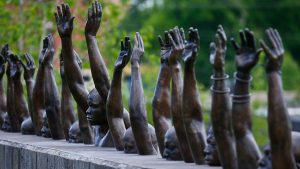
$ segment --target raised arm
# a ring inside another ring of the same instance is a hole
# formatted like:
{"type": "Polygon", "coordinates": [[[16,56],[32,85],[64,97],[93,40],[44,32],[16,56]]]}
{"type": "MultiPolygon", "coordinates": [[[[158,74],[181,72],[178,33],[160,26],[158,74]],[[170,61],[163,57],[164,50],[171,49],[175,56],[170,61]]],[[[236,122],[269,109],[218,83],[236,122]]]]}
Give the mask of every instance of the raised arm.
{"type": "MultiPolygon", "coordinates": [[[[148,127],[146,112],[145,102],[140,70],[140,64],[141,58],[144,53],[144,48],[143,41],[139,33],[136,33],[135,42],[131,58],[131,70],[132,76],[130,94],[129,109],[131,125],[137,148],[140,155],[144,155],[157,154],[152,144],[151,137],[148,127]]],[[[125,46],[129,46],[130,49],[130,44],[125,44],[125,46]]],[[[129,40],[126,42],[129,43],[129,40]]]]}
{"type": "Polygon", "coordinates": [[[34,81],[35,65],[34,61],[31,55],[27,53],[24,56],[24,57],[26,64],[25,64],[22,62],[21,61],[24,71],[24,79],[26,83],[27,91],[28,102],[28,106],[30,117],[34,116],[33,115],[33,103],[32,96],[34,84],[35,83],[34,81]]]}
{"type": "MultiPolygon", "coordinates": [[[[198,48],[199,40],[198,29],[189,28],[189,40],[186,42],[184,51],[182,56],[185,64],[184,73],[183,99],[182,103],[183,109],[183,117],[190,148],[192,152],[193,158],[196,164],[204,164],[204,151],[206,144],[206,133],[203,118],[202,110],[199,95],[197,88],[197,84],[195,72],[195,61],[198,54],[198,48]]],[[[183,29],[181,29],[182,34],[184,38],[183,29]]]]}
{"type": "Polygon", "coordinates": [[[266,32],[271,43],[271,47],[267,46],[264,41],[261,41],[261,45],[266,55],[266,70],[268,81],[268,125],[270,142],[271,146],[272,168],[275,169],[289,168],[290,169],[296,169],[296,165],[295,160],[293,156],[291,137],[291,127],[289,117],[283,96],[283,92],[281,74],[281,68],[283,60],[284,50],[283,44],[280,35],[276,29],[268,28],[266,32]]]}
{"type": "Polygon", "coordinates": [[[257,50],[254,37],[253,32],[247,29],[243,30],[245,31],[240,31],[240,35],[241,47],[232,39],[233,46],[235,50],[236,54],[235,59],[236,67],[235,82],[233,94],[232,99],[232,118],[233,126],[236,142],[236,146],[238,162],[238,168],[248,169],[257,168],[258,166],[258,160],[260,159],[261,155],[259,148],[252,133],[252,125],[250,105],[250,92],[249,94],[250,83],[252,79],[250,72],[257,63],[259,58],[259,54],[261,50],[257,50]]]}
{"type": "Polygon", "coordinates": [[[73,49],[72,41],[73,21],[75,17],[72,17],[71,14],[70,9],[68,5],[62,4],[61,7],[57,6],[57,13],[55,13],[55,15],[57,26],[58,32],[60,36],[62,42],[62,46],[63,58],[65,65],[65,72],[67,79],[68,85],[73,96],[76,101],[81,108],[85,111],[88,109],[87,98],[88,93],[86,88],[85,87],[83,77],[79,66],[77,63],[75,55],[73,49]]]}
{"type": "Polygon", "coordinates": [[[169,50],[168,46],[170,46],[167,34],[169,33],[165,32],[165,36],[166,42],[163,42],[163,41],[160,35],[158,38],[160,43],[161,49],[161,64],[156,86],[154,96],[152,102],[152,113],[155,130],[160,152],[162,157],[163,157],[165,149],[165,135],[170,127],[172,126],[171,117],[171,104],[170,87],[171,75],[170,68],[168,62],[168,60],[165,55],[166,55],[168,48],[169,50]]]}
{"type": "Polygon", "coordinates": [[[171,47],[170,53],[168,59],[171,68],[172,80],[172,86],[171,107],[171,111],[173,123],[176,133],[179,145],[180,151],[185,162],[194,162],[192,155],[192,153],[190,149],[186,132],[183,118],[184,116],[182,110],[182,102],[183,86],[182,71],[181,66],[179,60],[182,55],[184,48],[184,41],[180,32],[178,28],[176,26],[174,29],[169,32],[168,37],[170,41],[171,47]]]}
{"type": "Polygon", "coordinates": [[[4,112],[5,114],[7,110],[6,101],[6,97],[4,88],[3,83],[3,77],[5,73],[5,65],[6,61],[5,54],[8,48],[8,45],[6,45],[1,49],[0,58],[0,129],[4,121],[4,112]]]}
{"type": "Polygon", "coordinates": [[[35,85],[34,84],[32,95],[33,105],[33,109],[32,122],[34,126],[35,132],[38,136],[42,135],[41,130],[43,126],[43,115],[45,112],[45,103],[44,105],[45,99],[45,74],[45,68],[42,62],[45,53],[47,49],[47,40],[45,37],[43,40],[43,48],[40,53],[39,58],[39,67],[37,73],[35,85]]]}
{"type": "Polygon", "coordinates": [[[226,43],[226,35],[222,27],[223,26],[219,26],[217,31],[216,38],[216,45],[213,41],[210,46],[211,48],[210,61],[214,68],[214,72],[212,76],[213,84],[211,88],[212,96],[211,120],[219,154],[219,158],[224,169],[238,169],[236,150],[235,145],[235,140],[232,128],[231,112],[229,102],[229,94],[230,88],[226,87],[225,80],[229,77],[225,73],[225,65],[226,43]]]}
{"type": "Polygon", "coordinates": [[[85,28],[85,34],[87,45],[90,64],[92,75],[95,85],[95,86],[101,97],[106,101],[110,87],[110,84],[108,72],[98,46],[97,43],[96,35],[100,26],[101,19],[102,15],[102,8],[99,2],[95,1],[89,9],[88,12],[88,17],[87,22],[85,28]]]}
{"type": "Polygon", "coordinates": [[[54,53],[54,49],[53,38],[51,34],[50,33],[47,37],[47,44],[48,44],[42,63],[44,65],[45,69],[45,105],[46,113],[51,134],[53,139],[61,139],[65,138],[64,133],[63,127],[61,121],[61,108],[59,95],[53,71],[53,65],[52,65],[54,53]]]}
{"type": "Polygon", "coordinates": [[[126,66],[130,59],[131,53],[131,47],[129,37],[125,37],[125,47],[123,41],[121,41],[121,51],[115,63],[114,73],[113,76],[110,90],[108,95],[107,102],[107,117],[110,130],[114,142],[117,150],[119,151],[123,151],[124,149],[123,137],[125,133],[126,129],[123,118],[123,109],[121,85],[122,81],[122,72],[125,66],[126,66]]]}
{"type": "Polygon", "coordinates": [[[69,131],[70,127],[75,121],[74,109],[72,101],[72,95],[68,86],[66,77],[65,76],[64,63],[62,55],[62,52],[60,55],[60,74],[62,82],[61,95],[61,109],[62,125],[64,129],[64,134],[67,141],[69,140],[69,131]]]}

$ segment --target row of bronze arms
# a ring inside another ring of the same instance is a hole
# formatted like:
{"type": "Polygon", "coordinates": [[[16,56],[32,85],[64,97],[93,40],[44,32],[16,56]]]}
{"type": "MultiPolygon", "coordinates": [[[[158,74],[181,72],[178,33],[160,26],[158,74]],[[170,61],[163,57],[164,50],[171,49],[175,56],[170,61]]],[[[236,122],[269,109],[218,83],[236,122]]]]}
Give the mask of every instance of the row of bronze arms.
{"type": "Polygon", "coordinates": [[[22,60],[10,51],[7,44],[2,48],[0,60],[1,81],[0,96],[1,120],[2,130],[9,132],[20,132],[24,134],[33,134],[55,139],[65,139],[71,143],[95,144],[104,147],[114,147],[119,151],[144,155],[150,155],[160,153],[166,160],[182,160],[187,163],[206,164],[213,166],[221,166],[226,169],[243,169],[264,168],[295,169],[300,159],[299,134],[291,131],[288,113],[284,103],[281,74],[284,51],[282,40],[277,30],[270,28],[266,30],[270,45],[261,40],[259,44],[261,48],[257,48],[253,32],[248,29],[240,30],[240,44],[231,39],[235,54],[236,73],[234,74],[235,82],[232,93],[225,82],[229,77],[225,71],[225,60],[227,38],[222,26],[218,26],[215,41],[210,44],[211,51],[209,59],[213,69],[211,93],[212,97],[211,114],[211,126],[207,133],[204,126],[203,114],[196,85],[195,72],[195,63],[199,48],[199,37],[197,29],[192,28],[188,29],[188,38],[185,38],[184,30],[177,27],[164,32],[164,38],[158,37],[161,49],[161,65],[152,102],[152,111],[154,127],[147,123],[145,103],[140,68],[141,59],[144,53],[144,44],[140,34],[136,33],[133,49],[128,36],[121,43],[121,49],[114,66],[113,78],[111,82],[103,59],[97,44],[96,35],[100,26],[102,11],[100,3],[95,1],[89,9],[85,30],[90,66],[95,87],[91,92],[87,92],[81,70],[81,61],[79,56],[73,48],[72,41],[73,19],[69,6],[64,4],[58,6],[55,15],[58,31],[62,44],[62,49],[60,55],[60,72],[62,84],[61,99],[59,96],[52,65],[54,54],[54,42],[51,34],[44,38],[36,77],[34,80],[35,64],[30,54],[25,54],[22,60]],[[259,55],[263,50],[266,56],[265,67],[268,84],[268,127],[270,144],[265,147],[262,155],[251,130],[251,116],[249,87],[252,79],[251,72],[259,60],[259,55]],[[129,108],[129,114],[123,106],[121,85],[122,81],[122,70],[131,60],[131,78],[129,108]],[[21,78],[22,70],[27,88],[28,102],[25,101],[21,78]],[[77,103],[78,121],[75,120],[74,109],[72,103],[72,96],[77,103]],[[2,79],[6,71],[7,78],[7,94],[3,89],[2,79]],[[181,69],[181,59],[184,64],[184,73],[181,69]]]}

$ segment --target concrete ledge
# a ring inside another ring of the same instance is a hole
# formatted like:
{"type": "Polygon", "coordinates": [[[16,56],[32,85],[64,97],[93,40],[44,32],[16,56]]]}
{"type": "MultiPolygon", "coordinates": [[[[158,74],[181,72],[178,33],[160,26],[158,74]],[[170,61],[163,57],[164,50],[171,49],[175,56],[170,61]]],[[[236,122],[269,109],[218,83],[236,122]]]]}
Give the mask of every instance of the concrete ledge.
{"type": "Polygon", "coordinates": [[[117,168],[124,169],[134,169],[147,168],[168,169],[180,168],[189,169],[208,169],[219,168],[217,167],[209,167],[204,165],[202,166],[192,164],[188,164],[181,161],[167,161],[158,155],[144,156],[133,154],[125,154],[112,148],[104,148],[94,147],[93,145],[73,144],[68,143],[64,140],[55,141],[53,140],[35,136],[22,135],[19,133],[7,133],[0,130],[0,169],[113,169],[117,168]]]}

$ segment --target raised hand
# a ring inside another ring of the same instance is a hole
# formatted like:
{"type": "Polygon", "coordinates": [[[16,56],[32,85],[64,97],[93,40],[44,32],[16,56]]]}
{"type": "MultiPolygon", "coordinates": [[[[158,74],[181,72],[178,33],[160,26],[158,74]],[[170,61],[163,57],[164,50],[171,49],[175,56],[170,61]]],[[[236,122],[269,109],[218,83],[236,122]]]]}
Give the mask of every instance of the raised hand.
{"type": "Polygon", "coordinates": [[[51,34],[48,35],[48,36],[44,38],[43,43],[43,48],[40,56],[39,57],[39,62],[42,64],[52,64],[54,53],[54,43],[53,38],[51,34]]]}
{"type": "Polygon", "coordinates": [[[85,28],[85,34],[93,36],[96,36],[98,29],[99,29],[102,15],[102,8],[99,2],[98,1],[94,1],[96,2],[92,3],[92,7],[89,8],[88,13],[88,17],[85,28]]]}
{"type": "Polygon", "coordinates": [[[27,80],[33,79],[35,71],[36,66],[35,65],[34,61],[32,57],[29,53],[26,53],[24,56],[24,57],[26,64],[25,64],[21,61],[20,63],[22,64],[24,71],[24,79],[27,80]]]}
{"type": "Polygon", "coordinates": [[[170,57],[171,53],[172,47],[170,43],[170,41],[168,35],[168,31],[165,31],[165,43],[163,40],[161,36],[159,34],[158,39],[160,44],[161,50],[161,63],[168,63],[168,58],[170,57]]]}
{"type": "Polygon", "coordinates": [[[260,41],[261,46],[267,56],[266,59],[266,71],[269,72],[277,71],[280,72],[281,70],[282,63],[283,61],[284,49],[280,35],[276,29],[270,28],[266,30],[266,32],[271,43],[271,48],[267,46],[263,40],[260,41]]]}
{"type": "Polygon", "coordinates": [[[179,58],[182,54],[185,46],[184,44],[184,40],[182,36],[182,32],[181,34],[180,31],[177,26],[175,28],[169,31],[168,36],[170,43],[172,47],[171,53],[168,59],[169,63],[175,64],[178,63],[179,58]]]}
{"type": "Polygon", "coordinates": [[[7,69],[7,72],[6,72],[9,77],[14,77],[19,74],[21,73],[21,65],[20,60],[17,55],[15,55],[12,53],[10,51],[7,57],[8,65],[9,65],[7,69]]]}
{"type": "Polygon", "coordinates": [[[133,49],[132,55],[131,62],[136,61],[140,62],[142,55],[143,57],[144,51],[144,45],[143,40],[139,33],[137,32],[136,31],[135,42],[133,49]]]}
{"type": "MultiPolygon", "coordinates": [[[[185,47],[184,49],[183,56],[182,56],[185,63],[189,62],[194,63],[197,55],[199,42],[199,37],[198,30],[191,27],[188,32],[189,38],[185,43],[185,47]]],[[[184,33],[183,29],[181,27],[180,31],[184,40],[185,40],[184,33]]]]}
{"type": "Polygon", "coordinates": [[[117,60],[116,59],[115,65],[115,69],[122,69],[126,66],[130,59],[131,53],[131,46],[130,39],[129,37],[125,37],[125,46],[123,41],[121,41],[121,50],[117,60]]]}
{"type": "Polygon", "coordinates": [[[239,46],[233,38],[231,40],[236,53],[235,61],[237,70],[240,73],[249,74],[252,68],[257,64],[259,57],[259,55],[262,50],[263,49],[256,49],[256,45],[254,37],[253,32],[248,29],[243,30],[245,31],[240,30],[239,35],[240,35],[241,47],[239,46]]]}
{"type": "Polygon", "coordinates": [[[55,13],[55,17],[57,25],[58,32],[61,38],[70,38],[72,34],[73,26],[73,21],[75,17],[72,17],[71,14],[69,6],[66,4],[62,4],[60,9],[60,6],[57,6],[57,13],[55,13]]]}
{"type": "Polygon", "coordinates": [[[227,38],[224,30],[222,26],[220,25],[219,24],[217,31],[216,36],[215,34],[216,39],[216,43],[214,42],[213,41],[210,45],[210,51],[211,49],[210,56],[210,61],[211,63],[214,67],[215,71],[224,73],[223,72],[224,70],[225,60],[225,56],[227,48],[226,46],[227,38]]]}

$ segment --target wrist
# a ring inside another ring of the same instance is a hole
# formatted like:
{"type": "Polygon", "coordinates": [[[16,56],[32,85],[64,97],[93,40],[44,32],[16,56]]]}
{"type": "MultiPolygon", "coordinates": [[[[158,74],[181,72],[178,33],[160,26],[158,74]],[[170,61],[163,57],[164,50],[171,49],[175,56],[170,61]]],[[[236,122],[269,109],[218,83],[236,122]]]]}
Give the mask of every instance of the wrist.
{"type": "Polygon", "coordinates": [[[214,69],[213,75],[216,77],[224,77],[225,75],[225,69],[223,68],[221,69],[214,69]]]}
{"type": "Polygon", "coordinates": [[[96,38],[96,34],[91,33],[89,32],[85,32],[85,35],[86,39],[91,39],[96,38]]]}
{"type": "Polygon", "coordinates": [[[249,72],[245,72],[237,71],[235,74],[236,77],[244,80],[250,80],[252,78],[249,72]]]}

